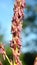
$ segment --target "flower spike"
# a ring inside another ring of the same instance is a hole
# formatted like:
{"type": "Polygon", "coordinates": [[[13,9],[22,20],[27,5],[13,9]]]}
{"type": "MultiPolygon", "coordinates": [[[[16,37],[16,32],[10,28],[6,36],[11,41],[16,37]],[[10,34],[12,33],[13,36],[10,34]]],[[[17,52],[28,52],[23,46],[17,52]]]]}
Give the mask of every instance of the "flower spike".
{"type": "Polygon", "coordinates": [[[14,62],[13,65],[22,65],[22,63],[19,58],[19,57],[21,53],[21,51],[20,50],[22,45],[21,44],[21,40],[20,36],[22,29],[22,20],[24,16],[24,9],[26,5],[25,4],[25,0],[14,0],[16,1],[14,5],[14,14],[12,22],[11,31],[11,32],[13,36],[13,38],[11,42],[10,41],[10,46],[12,50],[13,54],[13,58],[14,62]]]}

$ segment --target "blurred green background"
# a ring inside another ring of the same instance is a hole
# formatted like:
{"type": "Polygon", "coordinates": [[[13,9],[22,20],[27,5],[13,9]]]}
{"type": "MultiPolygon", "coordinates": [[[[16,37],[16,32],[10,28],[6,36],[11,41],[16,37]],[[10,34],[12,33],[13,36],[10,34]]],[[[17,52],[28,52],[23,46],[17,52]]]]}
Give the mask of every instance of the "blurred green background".
{"type": "MultiPolygon", "coordinates": [[[[21,52],[20,58],[22,61],[23,65],[33,65],[35,58],[37,55],[37,0],[26,0],[26,7],[24,11],[25,16],[23,20],[23,27],[21,35],[22,41],[22,50],[21,48],[22,54],[21,52]]],[[[1,42],[5,44],[5,49],[9,58],[12,59],[13,59],[12,51],[11,50],[9,46],[9,41],[12,39],[11,34],[11,19],[13,15],[14,11],[13,13],[14,4],[14,0],[9,0],[11,1],[7,0],[0,0],[0,44],[1,42]]],[[[0,57],[1,62],[2,60],[3,65],[9,65],[8,61],[6,60],[8,59],[4,60],[3,59],[1,54],[0,57]]]]}

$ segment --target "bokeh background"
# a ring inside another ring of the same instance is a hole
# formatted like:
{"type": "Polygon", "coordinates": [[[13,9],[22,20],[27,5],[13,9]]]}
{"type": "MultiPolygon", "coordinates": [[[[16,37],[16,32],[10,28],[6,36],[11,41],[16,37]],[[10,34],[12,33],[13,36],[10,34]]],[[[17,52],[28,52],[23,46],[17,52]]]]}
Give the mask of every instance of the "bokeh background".
{"type": "MultiPolygon", "coordinates": [[[[26,0],[26,7],[24,11],[25,17],[24,15],[23,24],[23,28],[21,33],[22,43],[22,50],[21,48],[22,53],[20,57],[20,58],[22,61],[23,65],[34,65],[34,61],[36,56],[37,56],[37,0],[26,0]]],[[[11,22],[14,12],[13,10],[14,6],[15,0],[0,0],[0,44],[1,42],[4,43],[6,45],[5,48],[7,52],[7,56],[8,54],[9,58],[12,58],[12,54],[11,50],[9,46],[10,40],[12,39],[11,32],[11,22]]],[[[6,59],[4,63],[2,56],[1,58],[1,54],[0,57],[0,59],[3,63],[3,65],[6,65],[4,64],[9,65],[7,59],[6,59]]]]}

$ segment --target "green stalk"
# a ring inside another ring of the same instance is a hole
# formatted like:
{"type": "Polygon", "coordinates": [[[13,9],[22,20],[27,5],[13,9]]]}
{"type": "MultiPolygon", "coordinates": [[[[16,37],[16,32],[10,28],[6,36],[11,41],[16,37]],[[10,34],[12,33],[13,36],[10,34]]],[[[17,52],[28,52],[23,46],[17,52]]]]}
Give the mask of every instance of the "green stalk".
{"type": "Polygon", "coordinates": [[[13,65],[12,62],[11,63],[7,55],[5,55],[7,60],[8,60],[9,64],[12,65],[13,65]]]}

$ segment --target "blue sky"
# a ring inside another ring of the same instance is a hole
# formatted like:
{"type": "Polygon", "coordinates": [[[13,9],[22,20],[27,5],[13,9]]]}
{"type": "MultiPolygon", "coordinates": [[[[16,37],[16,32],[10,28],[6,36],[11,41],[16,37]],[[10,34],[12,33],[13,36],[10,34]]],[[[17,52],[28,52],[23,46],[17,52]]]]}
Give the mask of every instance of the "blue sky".
{"type": "Polygon", "coordinates": [[[11,26],[11,22],[13,14],[13,10],[14,4],[13,6],[14,2],[15,1],[9,0],[0,0],[0,26],[1,24],[0,28],[1,26],[0,30],[1,28],[0,33],[1,33],[5,35],[5,39],[8,40],[12,39],[11,38],[11,34],[10,36],[11,33],[10,30],[11,26]]]}

